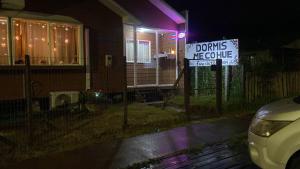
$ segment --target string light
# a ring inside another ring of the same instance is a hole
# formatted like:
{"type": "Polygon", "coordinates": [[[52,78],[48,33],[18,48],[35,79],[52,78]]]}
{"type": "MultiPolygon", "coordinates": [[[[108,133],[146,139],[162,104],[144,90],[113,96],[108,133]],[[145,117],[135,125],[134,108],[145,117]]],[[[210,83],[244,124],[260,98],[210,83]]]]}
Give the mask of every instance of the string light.
{"type": "Polygon", "coordinates": [[[65,39],[65,42],[66,44],[70,42],[69,41],[68,39],[65,39]]]}
{"type": "Polygon", "coordinates": [[[16,36],[15,39],[18,40],[21,38],[18,36],[16,36]]]}
{"type": "Polygon", "coordinates": [[[43,30],[45,27],[45,25],[42,25],[43,30]]]}
{"type": "Polygon", "coordinates": [[[171,54],[175,54],[175,51],[173,50],[171,50],[171,54]]]}
{"type": "Polygon", "coordinates": [[[31,48],[32,48],[32,44],[29,44],[28,47],[31,48]]]}
{"type": "Polygon", "coordinates": [[[2,37],[2,40],[6,40],[6,38],[4,37],[2,37]]]}
{"type": "Polygon", "coordinates": [[[1,22],[2,26],[3,25],[7,24],[5,22],[1,22]]]}
{"type": "Polygon", "coordinates": [[[41,41],[45,42],[45,38],[44,37],[40,39],[43,40],[41,41]]]}
{"type": "Polygon", "coordinates": [[[57,48],[53,48],[53,51],[56,52],[57,50],[57,48]]]}
{"type": "Polygon", "coordinates": [[[5,48],[6,47],[6,43],[1,43],[1,47],[5,48]]]}
{"type": "Polygon", "coordinates": [[[66,31],[70,30],[66,27],[65,30],[66,31]]]}

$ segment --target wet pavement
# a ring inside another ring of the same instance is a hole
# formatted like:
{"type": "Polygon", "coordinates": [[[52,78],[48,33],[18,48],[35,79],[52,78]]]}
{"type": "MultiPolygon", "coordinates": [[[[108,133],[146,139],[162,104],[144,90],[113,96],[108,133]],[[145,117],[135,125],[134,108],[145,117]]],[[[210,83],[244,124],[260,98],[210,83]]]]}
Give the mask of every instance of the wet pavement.
{"type": "Polygon", "coordinates": [[[163,159],[159,164],[153,165],[149,168],[154,169],[260,169],[252,163],[249,157],[247,152],[243,151],[239,152],[235,151],[228,147],[226,143],[205,147],[201,153],[195,154],[183,154],[163,159]]]}
{"type": "Polygon", "coordinates": [[[202,123],[200,124],[195,124],[183,127],[177,128],[163,132],[145,135],[131,138],[124,140],[121,144],[119,149],[114,158],[111,168],[112,169],[124,168],[135,163],[143,162],[147,160],[164,156],[186,149],[199,146],[199,145],[212,144],[217,142],[221,142],[228,139],[237,134],[247,131],[249,124],[251,120],[251,116],[240,118],[236,118],[224,119],[213,122],[202,123]]]}
{"type": "MultiPolygon", "coordinates": [[[[117,140],[106,143],[93,145],[79,149],[67,152],[53,154],[45,157],[27,160],[13,167],[13,169],[60,169],[64,168],[81,169],[113,169],[124,168],[135,163],[146,161],[150,159],[167,156],[176,152],[197,146],[207,144],[212,144],[226,140],[237,134],[247,131],[251,119],[250,115],[250,117],[224,119],[213,122],[203,122],[199,124],[194,124],[183,127],[177,128],[162,132],[144,135],[131,138],[120,141],[117,140]]],[[[206,155],[204,154],[196,156],[185,155],[177,156],[168,159],[156,168],[179,168],[176,166],[166,166],[173,163],[177,164],[179,163],[184,169],[195,168],[206,165],[206,168],[212,168],[210,166],[212,162],[220,157],[224,157],[224,163],[229,164],[230,158],[225,158],[228,156],[235,157],[239,157],[238,155],[229,153],[225,150],[215,152],[217,156],[213,157],[210,153],[208,156],[201,158],[206,155]],[[202,162],[203,158],[207,159],[206,162],[202,162]]],[[[244,161],[240,161],[242,164],[244,161]]],[[[204,152],[208,153],[209,151],[204,152]]]]}

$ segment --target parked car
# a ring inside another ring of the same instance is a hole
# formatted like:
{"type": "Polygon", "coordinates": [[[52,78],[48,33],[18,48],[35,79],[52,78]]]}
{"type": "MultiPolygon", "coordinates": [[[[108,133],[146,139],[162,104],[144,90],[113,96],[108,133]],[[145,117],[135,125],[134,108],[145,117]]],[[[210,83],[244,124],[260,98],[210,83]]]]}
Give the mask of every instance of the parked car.
{"type": "Polygon", "coordinates": [[[260,167],[264,169],[300,169],[300,96],[293,98],[285,99],[266,105],[259,109],[252,122],[250,126],[248,136],[249,146],[249,150],[251,158],[254,163],[260,167]]]}

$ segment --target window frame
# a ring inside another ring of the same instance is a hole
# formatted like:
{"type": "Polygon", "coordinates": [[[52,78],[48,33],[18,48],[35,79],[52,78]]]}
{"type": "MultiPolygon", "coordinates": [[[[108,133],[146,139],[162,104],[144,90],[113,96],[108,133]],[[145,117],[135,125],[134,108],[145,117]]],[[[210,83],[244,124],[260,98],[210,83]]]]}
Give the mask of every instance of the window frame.
{"type": "MultiPolygon", "coordinates": [[[[147,40],[137,40],[137,59],[136,63],[139,64],[144,64],[151,63],[151,41],[147,40]],[[139,53],[138,55],[140,49],[139,48],[140,43],[138,42],[147,42],[149,45],[149,51],[148,49],[149,57],[149,62],[139,62],[138,57],[139,57],[139,53]]],[[[133,59],[132,61],[128,61],[127,58],[127,43],[128,41],[132,41],[134,46],[134,40],[132,39],[126,39],[126,45],[125,43],[126,50],[125,48],[126,54],[126,63],[134,63],[134,61],[135,55],[134,57],[133,55],[133,59]]],[[[134,55],[134,53],[132,54],[134,55]]],[[[133,49],[134,51],[134,48],[133,49]]]]}
{"type": "Polygon", "coordinates": [[[134,57],[135,59],[134,52],[134,46],[133,47],[133,60],[132,61],[128,61],[127,58],[128,58],[127,53],[127,43],[128,41],[132,41],[133,45],[134,45],[134,41],[133,39],[125,39],[125,49],[126,59],[126,63],[134,63],[134,57]]]}
{"type": "Polygon", "coordinates": [[[10,35],[10,21],[9,17],[1,16],[0,15],[0,19],[2,19],[6,21],[6,33],[7,31],[6,37],[7,53],[7,63],[5,64],[0,64],[0,66],[10,66],[11,64],[11,53],[10,49],[11,47],[9,35],[10,35]]]}
{"type": "Polygon", "coordinates": [[[137,63],[140,64],[144,64],[151,63],[151,41],[147,40],[137,40],[137,44],[138,42],[137,47],[137,51],[138,55],[137,58],[137,63]],[[149,55],[149,61],[147,62],[140,62],[138,61],[140,46],[140,42],[147,42],[149,45],[148,55],[149,53],[148,57],[149,55]]]}
{"type": "Polygon", "coordinates": [[[48,58],[48,63],[46,64],[31,64],[31,66],[40,66],[45,67],[49,66],[54,67],[68,66],[73,67],[84,66],[84,60],[83,62],[84,57],[83,40],[83,24],[79,24],[67,22],[47,20],[37,19],[27,18],[11,17],[13,18],[9,18],[9,22],[8,24],[10,27],[8,35],[11,46],[9,49],[10,59],[10,64],[8,65],[19,66],[23,66],[26,64],[16,64],[15,62],[16,56],[15,47],[14,36],[15,38],[14,20],[22,20],[31,21],[35,22],[38,21],[46,23],[47,27],[47,36],[48,42],[47,40],[48,46],[48,56],[45,58],[48,58]],[[52,53],[51,50],[52,50],[50,25],[54,23],[55,24],[63,24],[75,26],[78,26],[77,40],[78,52],[77,50],[78,56],[78,64],[53,64],[51,61],[52,57],[52,53]]]}

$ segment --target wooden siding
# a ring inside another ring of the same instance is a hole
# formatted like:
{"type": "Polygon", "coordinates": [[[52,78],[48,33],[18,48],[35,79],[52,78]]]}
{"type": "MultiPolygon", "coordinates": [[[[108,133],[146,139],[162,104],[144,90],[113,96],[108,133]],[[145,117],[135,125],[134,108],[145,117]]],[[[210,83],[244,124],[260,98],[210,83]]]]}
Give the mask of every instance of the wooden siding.
{"type": "MultiPolygon", "coordinates": [[[[45,97],[49,96],[49,92],[54,91],[80,91],[85,89],[85,81],[81,80],[85,78],[85,71],[83,68],[63,69],[64,68],[56,69],[51,69],[42,68],[38,69],[33,69],[31,77],[33,82],[32,88],[33,92],[33,97],[45,97]]],[[[0,70],[0,81],[3,83],[0,83],[0,91],[1,95],[0,100],[7,100],[20,99],[24,98],[24,69],[20,68],[14,69],[0,70]]]]}

